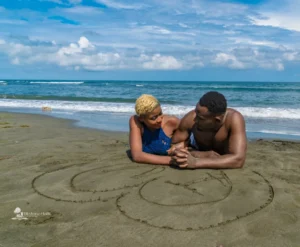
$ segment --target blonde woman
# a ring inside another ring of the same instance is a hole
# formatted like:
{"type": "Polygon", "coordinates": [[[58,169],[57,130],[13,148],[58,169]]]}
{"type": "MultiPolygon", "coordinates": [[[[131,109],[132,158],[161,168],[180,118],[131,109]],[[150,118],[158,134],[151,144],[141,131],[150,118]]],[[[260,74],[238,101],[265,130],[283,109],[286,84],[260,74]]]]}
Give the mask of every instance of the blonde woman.
{"type": "Polygon", "coordinates": [[[135,108],[136,114],[131,117],[129,122],[130,128],[130,145],[132,158],[135,162],[142,163],[169,165],[171,164],[171,157],[167,154],[171,146],[171,139],[175,130],[178,128],[180,120],[174,116],[163,115],[159,101],[154,96],[146,94],[142,94],[136,101],[135,108]]]}

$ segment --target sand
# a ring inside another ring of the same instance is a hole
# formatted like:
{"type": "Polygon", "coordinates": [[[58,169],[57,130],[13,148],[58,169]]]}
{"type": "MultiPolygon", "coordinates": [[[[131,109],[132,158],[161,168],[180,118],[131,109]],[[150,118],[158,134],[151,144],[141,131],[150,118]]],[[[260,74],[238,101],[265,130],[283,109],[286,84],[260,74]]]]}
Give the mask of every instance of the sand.
{"type": "Polygon", "coordinates": [[[0,246],[42,246],[131,246],[192,246],[211,247],[219,245],[226,247],[256,246],[288,246],[295,247],[300,246],[300,143],[276,140],[276,141],[259,140],[250,142],[244,168],[236,170],[213,170],[209,169],[189,170],[181,170],[164,166],[133,163],[127,156],[128,144],[128,133],[106,132],[84,128],[74,127],[73,122],[48,116],[11,113],[0,113],[0,185],[0,246]],[[22,210],[23,216],[13,212],[18,207],[22,210]]]}

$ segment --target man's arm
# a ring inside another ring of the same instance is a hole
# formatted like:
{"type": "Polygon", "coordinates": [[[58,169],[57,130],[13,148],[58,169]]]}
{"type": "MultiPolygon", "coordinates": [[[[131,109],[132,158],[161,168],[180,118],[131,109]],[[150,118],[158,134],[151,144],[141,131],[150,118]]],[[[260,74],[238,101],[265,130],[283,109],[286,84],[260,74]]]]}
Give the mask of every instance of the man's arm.
{"type": "Polygon", "coordinates": [[[146,153],[142,151],[142,142],[141,131],[141,127],[139,122],[135,116],[131,116],[129,123],[130,127],[130,132],[129,139],[132,158],[135,162],[140,163],[158,164],[169,165],[171,161],[171,157],[167,156],[163,156],[146,153]]]}
{"type": "Polygon", "coordinates": [[[197,158],[193,157],[191,153],[186,150],[181,150],[176,154],[177,158],[177,163],[181,163],[180,167],[185,168],[183,167],[190,168],[241,168],[244,164],[246,156],[247,144],[246,134],[245,127],[245,122],[243,117],[240,113],[236,112],[232,117],[233,117],[231,125],[231,131],[229,139],[229,153],[224,155],[217,156],[217,155],[210,157],[204,158],[197,158]]]}
{"type": "Polygon", "coordinates": [[[174,151],[178,149],[184,148],[188,146],[189,139],[190,133],[190,126],[194,123],[190,121],[194,119],[190,117],[193,111],[192,111],[188,113],[181,119],[181,120],[176,128],[172,138],[172,143],[171,147],[168,151],[168,155],[174,155],[174,151]]]}
{"type": "Polygon", "coordinates": [[[185,142],[189,139],[191,126],[193,125],[193,117],[194,110],[186,114],[181,120],[177,130],[175,132],[172,138],[172,144],[177,144],[181,142],[185,142]]]}

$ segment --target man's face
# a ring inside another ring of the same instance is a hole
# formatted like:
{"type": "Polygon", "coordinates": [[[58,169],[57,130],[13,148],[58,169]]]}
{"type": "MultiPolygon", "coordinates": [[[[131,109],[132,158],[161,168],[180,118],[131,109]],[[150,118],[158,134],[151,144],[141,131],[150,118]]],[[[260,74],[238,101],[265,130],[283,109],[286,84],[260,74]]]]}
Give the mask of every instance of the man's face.
{"type": "Polygon", "coordinates": [[[210,112],[209,111],[207,107],[202,106],[201,107],[199,103],[196,106],[195,111],[196,115],[194,120],[198,130],[203,131],[212,131],[217,130],[221,127],[224,114],[218,115],[214,114],[210,112]]]}
{"type": "Polygon", "coordinates": [[[162,121],[163,117],[162,110],[160,106],[158,106],[150,113],[144,116],[140,117],[140,119],[148,128],[153,129],[157,129],[161,128],[162,121]]]}

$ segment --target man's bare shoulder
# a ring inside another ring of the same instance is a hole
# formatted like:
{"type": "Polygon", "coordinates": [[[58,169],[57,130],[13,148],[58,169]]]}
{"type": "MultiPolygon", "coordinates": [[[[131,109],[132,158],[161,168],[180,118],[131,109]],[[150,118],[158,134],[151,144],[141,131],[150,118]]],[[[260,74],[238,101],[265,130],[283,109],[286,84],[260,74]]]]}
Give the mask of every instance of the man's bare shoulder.
{"type": "Polygon", "coordinates": [[[189,112],[181,119],[179,127],[181,129],[190,130],[194,124],[195,115],[195,111],[193,110],[192,110],[189,112]]]}
{"type": "Polygon", "coordinates": [[[237,127],[235,126],[237,125],[244,125],[245,123],[244,116],[238,111],[234,109],[230,108],[228,108],[227,111],[226,121],[226,125],[231,128],[237,127]]]}

